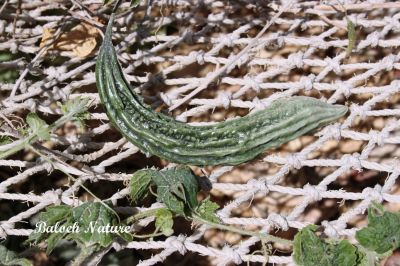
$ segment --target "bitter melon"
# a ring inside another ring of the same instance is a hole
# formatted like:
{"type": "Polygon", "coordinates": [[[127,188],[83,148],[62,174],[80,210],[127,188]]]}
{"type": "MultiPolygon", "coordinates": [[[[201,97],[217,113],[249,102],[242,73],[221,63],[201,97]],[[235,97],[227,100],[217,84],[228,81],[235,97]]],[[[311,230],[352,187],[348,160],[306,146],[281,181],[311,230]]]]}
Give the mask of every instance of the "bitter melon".
{"type": "Polygon", "coordinates": [[[131,89],[122,72],[112,41],[112,28],[114,16],[112,14],[106,30],[103,43],[100,49],[96,65],[96,82],[100,97],[110,121],[124,136],[144,153],[158,156],[176,163],[204,166],[209,165],[236,165],[250,160],[269,148],[277,147],[306,133],[321,126],[338,119],[346,113],[349,108],[341,105],[332,105],[313,98],[300,96],[277,100],[266,109],[235,119],[218,123],[214,125],[198,126],[192,126],[175,120],[171,117],[153,110],[131,89]]]}

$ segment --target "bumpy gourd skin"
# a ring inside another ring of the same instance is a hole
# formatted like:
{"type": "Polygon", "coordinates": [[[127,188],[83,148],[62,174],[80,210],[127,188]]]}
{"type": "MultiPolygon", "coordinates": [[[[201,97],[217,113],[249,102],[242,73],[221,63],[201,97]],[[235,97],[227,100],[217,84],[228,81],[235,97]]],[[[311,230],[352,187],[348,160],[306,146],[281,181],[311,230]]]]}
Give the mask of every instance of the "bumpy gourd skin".
{"type": "Polygon", "coordinates": [[[236,165],[251,160],[268,148],[277,147],[314,129],[340,118],[347,112],[347,107],[339,105],[331,105],[313,98],[300,96],[277,100],[265,109],[240,118],[205,126],[193,126],[177,121],[166,115],[153,111],[130,87],[123,75],[112,42],[112,27],[114,16],[113,14],[108,24],[104,40],[97,59],[96,68],[96,81],[101,100],[112,123],[124,136],[144,153],[158,156],[172,162],[191,165],[236,165]]]}

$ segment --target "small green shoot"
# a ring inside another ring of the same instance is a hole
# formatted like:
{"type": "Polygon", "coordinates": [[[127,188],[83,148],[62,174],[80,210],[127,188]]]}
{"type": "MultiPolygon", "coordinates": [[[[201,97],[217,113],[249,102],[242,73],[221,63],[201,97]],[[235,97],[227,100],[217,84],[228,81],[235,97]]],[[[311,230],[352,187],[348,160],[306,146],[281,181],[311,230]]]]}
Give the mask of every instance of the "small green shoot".
{"type": "Polygon", "coordinates": [[[208,198],[206,198],[206,199],[202,201],[198,207],[196,209],[196,214],[200,217],[211,222],[215,223],[219,223],[221,221],[220,220],[216,214],[216,210],[219,209],[219,205],[212,201],[208,198]]]}
{"type": "Polygon", "coordinates": [[[70,99],[63,104],[62,104],[60,108],[63,115],[69,118],[69,120],[76,124],[78,127],[82,128],[84,125],[84,120],[86,120],[90,118],[90,113],[87,111],[90,104],[89,101],[91,100],[88,98],[84,98],[79,97],[71,99],[70,99]]]}
{"type": "Polygon", "coordinates": [[[337,3],[341,6],[342,10],[337,9],[334,5],[331,5],[331,7],[335,10],[340,13],[344,13],[345,18],[347,22],[347,29],[348,45],[346,50],[346,54],[348,57],[351,53],[355,45],[356,41],[356,32],[354,23],[352,22],[348,16],[347,11],[345,7],[341,2],[337,0],[337,3]]]}
{"type": "Polygon", "coordinates": [[[26,121],[29,127],[29,132],[30,136],[32,134],[37,136],[39,140],[43,141],[44,140],[49,140],[50,138],[50,132],[49,127],[46,122],[39,117],[36,113],[29,113],[26,118],[26,121]]]}
{"type": "MultiPolygon", "coordinates": [[[[0,159],[3,159],[27,147],[29,147],[34,143],[38,141],[45,141],[50,139],[50,134],[58,128],[67,122],[70,121],[74,122],[78,126],[83,127],[83,121],[89,118],[90,115],[87,110],[90,104],[88,98],[84,98],[76,97],[78,98],[71,99],[62,105],[59,106],[63,115],[53,123],[49,125],[43,120],[35,113],[29,113],[26,118],[26,122],[29,128],[25,129],[19,129],[20,133],[22,133],[23,137],[17,141],[15,141],[15,145],[0,152],[0,159]]],[[[6,143],[0,143],[0,144],[4,145],[6,143]]]]}
{"type": "Polygon", "coordinates": [[[173,216],[172,212],[166,209],[158,209],[156,212],[156,219],[155,223],[156,229],[157,230],[161,231],[165,236],[169,236],[173,234],[173,216]]]}
{"type": "Polygon", "coordinates": [[[347,24],[348,40],[348,44],[346,52],[347,55],[350,55],[355,45],[356,41],[356,32],[354,23],[348,18],[347,19],[347,24]]]}

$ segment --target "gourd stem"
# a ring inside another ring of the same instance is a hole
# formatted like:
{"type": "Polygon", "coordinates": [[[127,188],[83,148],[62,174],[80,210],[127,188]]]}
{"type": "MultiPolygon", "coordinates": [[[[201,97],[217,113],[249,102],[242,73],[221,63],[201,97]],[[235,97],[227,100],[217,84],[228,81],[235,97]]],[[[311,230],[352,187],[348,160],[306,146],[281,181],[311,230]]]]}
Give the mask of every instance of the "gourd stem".
{"type": "Polygon", "coordinates": [[[158,210],[163,209],[167,209],[165,208],[155,208],[153,209],[152,209],[140,212],[134,215],[127,218],[126,221],[127,224],[133,223],[141,219],[142,218],[148,217],[150,216],[154,216],[158,210]]]}
{"type": "Polygon", "coordinates": [[[235,227],[217,223],[209,221],[193,213],[192,217],[193,221],[200,222],[198,223],[206,224],[212,227],[217,229],[224,230],[244,235],[255,237],[257,237],[267,242],[275,242],[286,245],[290,246],[293,244],[291,240],[289,240],[275,236],[263,233],[259,233],[242,229],[235,227]]]}
{"type": "MultiPolygon", "coordinates": [[[[284,239],[279,237],[263,233],[259,233],[242,229],[235,227],[218,223],[212,222],[201,217],[193,213],[191,217],[186,217],[193,221],[201,224],[205,224],[213,228],[232,232],[248,236],[257,237],[266,242],[276,242],[284,245],[291,246],[293,244],[291,240],[284,239]]],[[[161,209],[167,209],[165,208],[156,208],[148,210],[139,213],[126,219],[126,224],[132,223],[146,217],[154,216],[157,211],[161,209]]]]}

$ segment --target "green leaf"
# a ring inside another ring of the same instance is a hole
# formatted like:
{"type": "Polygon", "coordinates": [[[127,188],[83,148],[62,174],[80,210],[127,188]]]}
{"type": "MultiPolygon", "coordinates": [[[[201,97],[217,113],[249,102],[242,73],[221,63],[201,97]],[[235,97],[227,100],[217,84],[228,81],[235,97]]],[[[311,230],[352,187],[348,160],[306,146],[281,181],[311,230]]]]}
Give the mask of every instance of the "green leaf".
{"type": "Polygon", "coordinates": [[[132,176],[130,184],[130,195],[133,200],[137,200],[144,196],[152,181],[157,187],[157,199],[165,204],[169,210],[178,215],[186,215],[198,207],[197,194],[200,189],[196,177],[190,168],[186,166],[182,166],[180,167],[172,168],[159,171],[155,169],[146,169],[138,171],[132,176]]]}
{"type": "MultiPolygon", "coordinates": [[[[57,206],[53,206],[47,207],[45,211],[40,213],[38,218],[39,222],[35,224],[36,228],[28,237],[27,242],[31,242],[38,243],[45,239],[49,234],[45,232],[38,232],[42,228],[52,226],[56,224],[57,222],[61,225],[66,221],[71,214],[71,207],[66,205],[61,205],[57,206]]],[[[52,237],[53,240],[56,237],[52,237]]],[[[57,243],[53,243],[54,245],[57,243]]],[[[53,233],[56,234],[58,233],[53,233]]]]}
{"type": "Polygon", "coordinates": [[[347,19],[347,23],[348,41],[348,45],[346,53],[348,55],[350,55],[355,45],[356,39],[356,32],[354,23],[349,19],[347,19]]]}
{"type": "Polygon", "coordinates": [[[208,198],[206,198],[206,199],[202,201],[198,207],[197,206],[196,212],[200,217],[211,222],[218,223],[220,222],[220,220],[216,214],[215,212],[219,207],[219,205],[208,198]]]}
{"type": "MultiPolygon", "coordinates": [[[[68,233],[53,233],[49,235],[47,239],[47,244],[46,253],[49,254],[52,252],[60,240],[64,238],[67,234],[68,233]]],[[[65,223],[64,222],[63,226],[71,226],[73,222],[69,221],[65,223]]]]}
{"type": "Polygon", "coordinates": [[[141,2],[141,0],[131,0],[130,6],[133,7],[137,7],[141,2]]]}
{"type": "Polygon", "coordinates": [[[103,0],[103,5],[107,5],[113,2],[115,0],[103,0]]]}
{"type": "Polygon", "coordinates": [[[136,202],[137,201],[141,199],[147,192],[152,180],[151,174],[152,173],[145,169],[144,170],[140,170],[135,172],[132,176],[130,180],[130,186],[129,184],[130,190],[130,196],[132,200],[136,202]]]}
{"type": "Polygon", "coordinates": [[[191,210],[193,210],[198,206],[197,195],[200,189],[196,177],[190,168],[186,166],[179,166],[181,167],[174,168],[169,171],[171,171],[170,175],[174,177],[175,180],[183,185],[184,194],[184,198],[183,198],[189,206],[191,210]]]}
{"type": "MultiPolygon", "coordinates": [[[[196,177],[189,167],[177,167],[160,171],[152,170],[153,171],[151,176],[153,181],[157,186],[158,189],[161,189],[162,193],[169,192],[168,195],[171,194],[178,200],[183,201],[183,203],[189,207],[189,210],[194,210],[198,206],[197,195],[199,190],[199,186],[196,177]]],[[[163,198],[167,197],[170,198],[170,196],[164,195],[163,198]]]]}
{"type": "Polygon", "coordinates": [[[53,206],[47,207],[45,212],[41,212],[38,219],[44,222],[48,225],[53,225],[57,222],[66,218],[71,214],[71,207],[66,205],[56,205],[58,206],[53,206]]]}
{"type": "Polygon", "coordinates": [[[156,219],[155,224],[156,228],[160,230],[165,236],[169,236],[173,234],[173,216],[172,212],[166,209],[158,209],[156,212],[156,219]]]}
{"type": "Polygon", "coordinates": [[[27,259],[23,258],[18,258],[17,254],[15,252],[8,250],[5,246],[1,245],[0,246],[0,264],[9,266],[8,265],[12,266],[16,265],[25,266],[30,266],[34,265],[27,259]]]}
{"type": "Polygon", "coordinates": [[[332,266],[358,266],[364,259],[365,255],[353,245],[346,240],[326,240],[322,239],[315,234],[317,227],[316,225],[309,225],[297,233],[294,239],[293,248],[293,259],[298,266],[313,266],[317,265],[332,266]]]}
{"type": "Polygon", "coordinates": [[[173,194],[170,191],[168,186],[164,185],[158,185],[157,188],[157,198],[159,201],[164,203],[169,210],[176,214],[181,215],[185,215],[185,207],[184,202],[179,199],[173,194]]]}
{"type": "Polygon", "coordinates": [[[395,213],[383,211],[383,207],[379,205],[376,205],[368,209],[368,226],[356,232],[356,238],[359,243],[366,248],[374,251],[380,254],[393,250],[400,247],[400,213],[395,213]]]}
{"type": "Polygon", "coordinates": [[[90,99],[86,98],[77,97],[75,98],[70,99],[63,104],[61,106],[61,112],[66,116],[79,127],[83,127],[84,125],[84,120],[89,119],[91,114],[87,111],[89,107],[89,103],[90,99]]]}
{"type": "Polygon", "coordinates": [[[87,202],[75,208],[72,211],[73,220],[77,222],[80,229],[80,233],[75,233],[70,237],[80,243],[85,247],[89,246],[98,245],[102,247],[106,247],[112,243],[114,237],[112,233],[103,231],[108,226],[114,226],[118,224],[118,220],[114,212],[105,206],[100,202],[87,202]]]}
{"type": "Polygon", "coordinates": [[[336,257],[334,261],[336,261],[337,265],[344,265],[342,266],[352,265],[357,266],[364,256],[359,252],[358,253],[357,247],[353,245],[349,242],[346,240],[341,240],[337,246],[336,244],[335,251],[336,257]]]}
{"type": "Polygon", "coordinates": [[[99,250],[103,247],[110,245],[114,238],[119,236],[128,241],[132,241],[132,236],[129,231],[129,227],[124,224],[120,223],[116,214],[111,208],[106,206],[100,202],[87,202],[74,208],[64,205],[48,207],[44,212],[40,213],[34,232],[28,237],[27,243],[32,242],[36,244],[41,242],[47,240],[47,253],[50,253],[61,239],[69,239],[75,241],[82,249],[89,250],[99,250]],[[44,229],[52,229],[57,232],[38,231],[44,229]]]}
{"type": "Polygon", "coordinates": [[[186,201],[186,199],[183,185],[175,175],[171,174],[172,173],[173,173],[171,169],[163,170],[160,171],[152,169],[148,169],[148,171],[151,171],[151,177],[153,181],[156,185],[158,187],[167,187],[170,192],[174,194],[180,199],[184,201],[186,201]]]}
{"type": "Polygon", "coordinates": [[[30,133],[38,136],[40,140],[49,140],[50,138],[50,131],[48,126],[46,122],[39,117],[36,113],[29,113],[26,118],[26,121],[29,126],[31,131],[30,133]]]}

